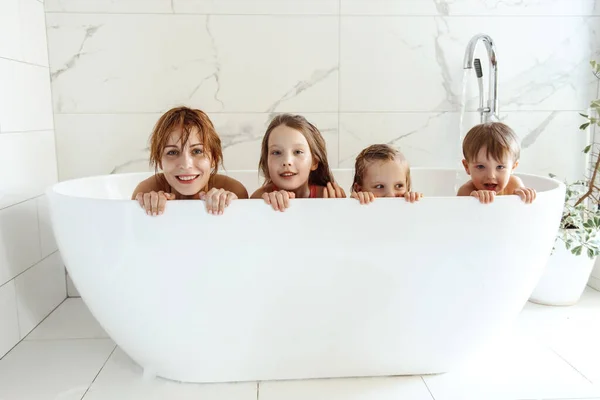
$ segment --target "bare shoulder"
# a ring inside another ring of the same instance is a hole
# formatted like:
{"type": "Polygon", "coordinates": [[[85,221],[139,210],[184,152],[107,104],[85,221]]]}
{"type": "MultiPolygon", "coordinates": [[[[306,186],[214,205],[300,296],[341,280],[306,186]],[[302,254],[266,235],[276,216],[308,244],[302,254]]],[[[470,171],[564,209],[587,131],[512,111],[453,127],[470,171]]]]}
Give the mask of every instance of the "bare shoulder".
{"type": "Polygon", "coordinates": [[[248,199],[248,194],[247,190],[243,184],[237,180],[226,175],[216,174],[213,178],[212,183],[212,187],[229,191],[235,193],[238,199],[248,199]]]}
{"type": "Polygon", "coordinates": [[[257,199],[262,198],[263,193],[268,193],[273,191],[274,187],[271,183],[264,185],[257,189],[250,197],[252,199],[257,199]]]}
{"type": "Polygon", "coordinates": [[[162,177],[162,173],[153,175],[144,180],[137,185],[132,194],[131,200],[135,200],[136,195],[139,193],[148,193],[154,191],[159,192],[157,191],[165,190],[162,177]]]}
{"type": "Polygon", "coordinates": [[[475,186],[473,184],[471,180],[469,180],[469,181],[462,185],[459,189],[457,193],[457,196],[470,196],[473,191],[475,190],[475,186]]]}
{"type": "Polygon", "coordinates": [[[516,189],[524,187],[522,180],[518,177],[514,175],[511,175],[505,191],[506,191],[507,194],[512,194],[516,189]]]}

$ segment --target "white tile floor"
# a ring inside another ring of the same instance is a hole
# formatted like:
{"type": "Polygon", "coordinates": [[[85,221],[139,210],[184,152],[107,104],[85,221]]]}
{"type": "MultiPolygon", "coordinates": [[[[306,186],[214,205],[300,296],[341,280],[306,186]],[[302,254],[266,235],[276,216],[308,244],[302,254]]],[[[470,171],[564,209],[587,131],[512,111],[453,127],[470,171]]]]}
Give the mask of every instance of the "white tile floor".
{"type": "Polygon", "coordinates": [[[324,400],[337,399],[360,400],[416,400],[575,399],[600,399],[600,293],[588,287],[579,303],[571,307],[548,307],[527,303],[514,329],[494,340],[466,365],[448,374],[426,376],[335,379],[204,385],[180,384],[160,379],[142,380],[142,371],[106,334],[91,315],[81,299],[68,299],[0,361],[0,400],[155,400],[159,399],[246,400],[324,400]]]}

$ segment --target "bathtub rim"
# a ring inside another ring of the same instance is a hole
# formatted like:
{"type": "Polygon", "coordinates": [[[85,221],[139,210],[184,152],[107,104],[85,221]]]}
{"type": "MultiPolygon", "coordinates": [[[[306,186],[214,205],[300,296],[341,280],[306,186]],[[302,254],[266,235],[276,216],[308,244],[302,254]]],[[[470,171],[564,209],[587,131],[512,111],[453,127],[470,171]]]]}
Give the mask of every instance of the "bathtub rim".
{"type": "MultiPolygon", "coordinates": [[[[113,174],[100,174],[77,178],[73,178],[57,182],[46,188],[45,195],[62,196],[72,198],[101,201],[122,202],[128,202],[136,201],[129,198],[125,199],[103,198],[78,195],[73,193],[73,190],[69,190],[71,186],[79,184],[84,181],[100,181],[117,177],[124,180],[128,177],[137,176],[148,178],[155,173],[151,171],[141,171],[137,172],[132,172],[113,174]]],[[[544,181],[553,186],[549,189],[537,191],[538,196],[558,190],[565,190],[566,184],[557,179],[529,173],[513,173],[518,177],[528,177],[544,181]]],[[[411,171],[433,171],[463,173],[464,169],[451,168],[419,167],[411,167],[411,171]]],[[[238,173],[256,173],[257,179],[260,179],[259,171],[255,169],[234,169],[230,170],[221,170],[217,173],[228,175],[238,173]]],[[[453,195],[451,196],[427,196],[427,199],[457,199],[459,196],[453,195]]],[[[340,171],[353,171],[355,168],[333,168],[331,172],[340,171]]],[[[498,200],[502,201],[508,200],[511,196],[501,196],[498,200]]],[[[249,199],[243,200],[262,200],[260,199],[249,199]]],[[[346,199],[350,199],[348,192],[346,199]]],[[[294,199],[302,201],[307,199],[294,199]]]]}

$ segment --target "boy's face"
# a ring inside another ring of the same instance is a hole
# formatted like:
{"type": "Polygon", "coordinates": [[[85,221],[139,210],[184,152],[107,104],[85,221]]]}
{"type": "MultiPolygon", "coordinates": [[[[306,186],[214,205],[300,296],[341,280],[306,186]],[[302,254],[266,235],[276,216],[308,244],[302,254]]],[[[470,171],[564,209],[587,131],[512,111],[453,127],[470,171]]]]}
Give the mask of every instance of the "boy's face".
{"type": "Polygon", "coordinates": [[[182,145],[181,140],[182,133],[180,129],[174,130],[171,134],[163,152],[161,160],[161,167],[165,177],[170,186],[183,195],[195,195],[207,185],[213,165],[207,152],[206,153],[199,136],[197,128],[194,128],[190,134],[187,143],[182,145]]]}
{"type": "Polygon", "coordinates": [[[473,184],[477,190],[489,190],[498,193],[505,189],[508,183],[513,170],[517,167],[519,161],[515,161],[508,155],[504,155],[501,160],[495,160],[492,156],[487,156],[485,146],[478,153],[475,159],[470,161],[462,160],[466,172],[471,176],[473,184]]]}
{"type": "Polygon", "coordinates": [[[405,166],[396,160],[373,161],[368,165],[362,178],[362,185],[355,185],[354,191],[361,191],[372,192],[377,197],[403,197],[407,190],[407,172],[405,166]]]}

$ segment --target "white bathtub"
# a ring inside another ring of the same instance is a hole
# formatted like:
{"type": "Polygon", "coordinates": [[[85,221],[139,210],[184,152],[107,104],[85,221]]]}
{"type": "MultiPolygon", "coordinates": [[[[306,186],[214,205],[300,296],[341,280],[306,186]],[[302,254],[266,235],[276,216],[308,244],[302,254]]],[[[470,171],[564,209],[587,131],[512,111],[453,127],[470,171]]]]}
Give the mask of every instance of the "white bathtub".
{"type": "MultiPolygon", "coordinates": [[[[126,174],[79,179],[56,184],[48,191],[54,232],[69,274],[89,309],[116,343],[133,359],[152,374],[179,381],[211,382],[440,373],[449,371],[486,340],[510,325],[519,313],[534,288],[550,254],[562,209],[565,186],[548,178],[520,175],[526,183],[539,190],[537,201],[527,206],[516,196],[500,197],[491,205],[480,205],[475,198],[454,196],[454,171],[414,168],[413,185],[428,196],[413,205],[401,199],[379,199],[366,207],[351,199],[296,199],[285,213],[275,212],[261,200],[234,201],[222,216],[206,215],[201,201],[169,201],[164,216],[148,217],[135,201],[128,200],[134,186],[149,174],[126,174]]],[[[258,181],[255,172],[231,172],[254,190],[258,181]]],[[[352,170],[333,171],[348,192],[352,170]]]]}

